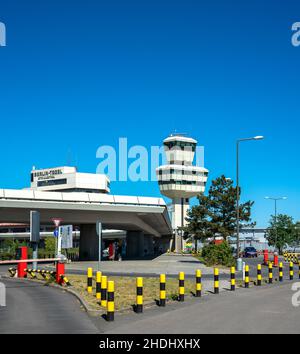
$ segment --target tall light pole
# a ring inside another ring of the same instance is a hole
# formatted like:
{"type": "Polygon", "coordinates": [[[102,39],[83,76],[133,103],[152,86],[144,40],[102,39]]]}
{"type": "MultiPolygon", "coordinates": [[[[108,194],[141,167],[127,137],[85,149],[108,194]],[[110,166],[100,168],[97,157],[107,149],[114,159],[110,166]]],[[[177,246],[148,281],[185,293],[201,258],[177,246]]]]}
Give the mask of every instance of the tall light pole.
{"type": "MultiPolygon", "coordinates": [[[[261,140],[265,138],[262,136],[256,136],[250,138],[238,139],[236,143],[236,191],[237,195],[236,208],[236,231],[237,241],[236,239],[237,255],[236,253],[237,261],[239,258],[240,252],[240,243],[239,230],[240,232],[239,221],[240,217],[239,206],[240,193],[239,188],[239,146],[241,142],[255,140],[261,140]]],[[[237,266],[238,270],[240,268],[238,264],[237,266]]]]}
{"type": "Polygon", "coordinates": [[[267,196],[267,197],[264,198],[266,199],[273,200],[274,202],[275,212],[274,216],[275,220],[275,247],[276,249],[277,237],[277,201],[281,200],[285,200],[288,198],[284,196],[285,197],[271,197],[267,196]]]}

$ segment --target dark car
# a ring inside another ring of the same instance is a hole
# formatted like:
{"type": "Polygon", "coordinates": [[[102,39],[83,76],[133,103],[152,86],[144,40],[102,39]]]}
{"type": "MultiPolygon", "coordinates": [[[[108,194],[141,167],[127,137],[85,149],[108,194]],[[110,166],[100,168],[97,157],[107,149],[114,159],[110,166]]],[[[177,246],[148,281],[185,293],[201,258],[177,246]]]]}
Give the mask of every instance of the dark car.
{"type": "Polygon", "coordinates": [[[244,250],[244,257],[247,258],[253,258],[258,256],[257,251],[254,247],[246,247],[244,250]]]}

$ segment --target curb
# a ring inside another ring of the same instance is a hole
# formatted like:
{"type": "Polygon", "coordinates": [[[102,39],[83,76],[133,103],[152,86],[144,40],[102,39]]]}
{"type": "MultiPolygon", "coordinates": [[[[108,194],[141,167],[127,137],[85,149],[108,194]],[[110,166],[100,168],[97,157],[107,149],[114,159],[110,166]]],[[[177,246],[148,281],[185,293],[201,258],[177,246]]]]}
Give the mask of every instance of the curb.
{"type": "Polygon", "coordinates": [[[7,279],[21,280],[26,281],[37,282],[45,286],[50,286],[58,289],[63,290],[71,294],[78,299],[81,304],[84,308],[87,313],[92,314],[98,314],[102,315],[106,312],[103,310],[95,310],[89,307],[89,306],[86,302],[77,292],[72,289],[65,287],[52,283],[46,283],[42,280],[38,279],[16,278],[12,278],[12,277],[6,275],[2,275],[1,277],[7,279]]]}

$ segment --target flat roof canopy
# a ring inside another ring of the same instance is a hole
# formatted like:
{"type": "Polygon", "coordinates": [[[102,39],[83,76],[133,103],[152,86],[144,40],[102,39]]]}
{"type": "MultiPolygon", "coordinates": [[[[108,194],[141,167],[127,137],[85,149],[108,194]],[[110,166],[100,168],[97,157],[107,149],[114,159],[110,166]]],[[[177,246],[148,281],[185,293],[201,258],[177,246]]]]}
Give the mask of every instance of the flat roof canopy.
{"type": "Polygon", "coordinates": [[[0,223],[29,223],[31,209],[41,211],[41,224],[49,224],[54,217],[63,219],[62,224],[71,224],[75,225],[96,223],[99,219],[105,228],[128,230],[140,230],[157,237],[172,235],[172,228],[166,205],[162,198],[135,197],[133,196],[117,196],[104,194],[82,193],[39,192],[31,190],[20,190],[0,189],[0,223]]]}

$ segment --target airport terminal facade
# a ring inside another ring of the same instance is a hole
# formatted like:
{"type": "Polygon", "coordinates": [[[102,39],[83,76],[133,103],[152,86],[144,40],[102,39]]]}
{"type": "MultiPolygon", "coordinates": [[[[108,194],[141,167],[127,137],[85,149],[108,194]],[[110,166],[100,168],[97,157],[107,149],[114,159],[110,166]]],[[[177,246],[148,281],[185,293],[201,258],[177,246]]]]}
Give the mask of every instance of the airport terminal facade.
{"type": "Polygon", "coordinates": [[[110,194],[110,179],[105,175],[78,172],[75,167],[64,166],[45,169],[33,169],[30,174],[30,187],[21,190],[5,189],[0,189],[0,206],[2,210],[0,224],[0,240],[10,237],[17,239],[29,239],[29,216],[31,210],[39,210],[41,217],[41,238],[53,235],[54,227],[51,218],[62,218],[62,224],[73,224],[75,244],[79,244],[79,255],[81,260],[98,260],[99,238],[96,231],[96,224],[99,220],[103,226],[102,250],[108,247],[113,243],[118,245],[123,251],[123,257],[129,259],[151,257],[157,253],[164,252],[168,249],[172,235],[172,228],[166,204],[162,198],[116,195],[110,194]]]}

